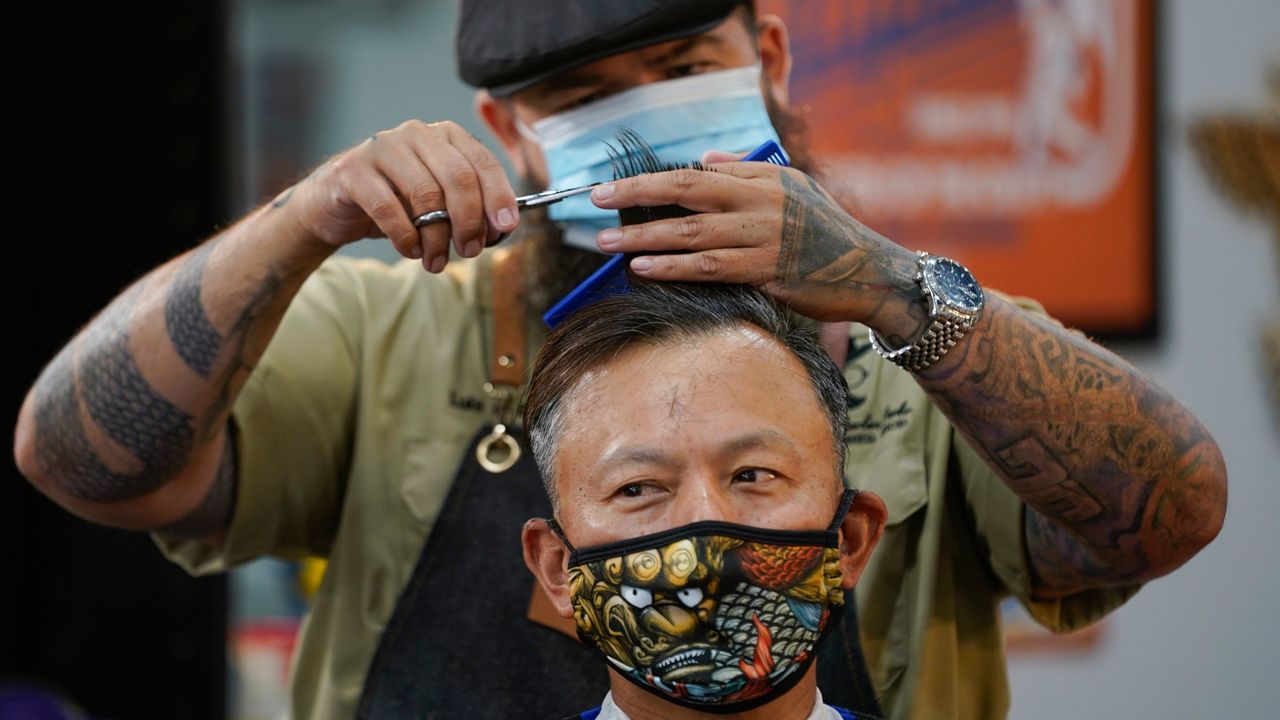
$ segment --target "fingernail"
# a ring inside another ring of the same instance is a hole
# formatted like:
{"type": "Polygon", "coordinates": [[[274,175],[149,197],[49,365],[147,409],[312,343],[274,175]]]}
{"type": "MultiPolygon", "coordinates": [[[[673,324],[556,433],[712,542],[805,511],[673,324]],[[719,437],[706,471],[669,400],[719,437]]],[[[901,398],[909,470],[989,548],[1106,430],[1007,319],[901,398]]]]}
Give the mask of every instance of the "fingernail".
{"type": "Polygon", "coordinates": [[[654,265],[654,260],[647,257],[639,257],[632,260],[630,265],[632,270],[636,272],[646,272],[652,269],[654,265]]]}
{"type": "Polygon", "coordinates": [[[592,192],[592,199],[598,201],[604,201],[609,199],[615,195],[615,187],[613,183],[606,183],[595,188],[592,192]]]}
{"type": "Polygon", "coordinates": [[[443,256],[438,256],[432,260],[430,264],[430,272],[435,273],[439,273],[444,269],[446,262],[446,258],[443,256]]]}
{"type": "Polygon", "coordinates": [[[613,247],[622,239],[623,233],[619,228],[609,228],[598,233],[597,240],[600,247],[605,248],[613,247]]]}
{"type": "Polygon", "coordinates": [[[472,240],[465,244],[462,255],[468,258],[476,257],[481,251],[481,245],[478,241],[472,240]]]}
{"type": "Polygon", "coordinates": [[[414,259],[421,259],[422,255],[422,250],[420,246],[413,246],[410,250],[410,256],[414,259]]]}
{"type": "Polygon", "coordinates": [[[512,228],[516,223],[516,215],[515,211],[508,207],[504,207],[499,210],[496,217],[497,225],[501,228],[512,228]]]}

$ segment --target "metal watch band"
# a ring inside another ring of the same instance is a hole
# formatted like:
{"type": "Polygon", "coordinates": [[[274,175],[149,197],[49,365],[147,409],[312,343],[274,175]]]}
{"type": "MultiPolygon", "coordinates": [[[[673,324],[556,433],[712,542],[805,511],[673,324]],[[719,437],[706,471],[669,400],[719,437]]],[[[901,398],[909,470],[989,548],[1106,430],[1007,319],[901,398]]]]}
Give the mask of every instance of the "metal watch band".
{"type": "Polygon", "coordinates": [[[955,318],[944,316],[937,316],[918,341],[910,345],[890,351],[880,339],[874,330],[868,329],[868,335],[872,346],[878,354],[901,367],[914,372],[924,370],[945,355],[970,328],[969,324],[955,318]]]}
{"type": "MultiPolygon", "coordinates": [[[[905,369],[916,372],[926,369],[943,357],[968,332],[974,327],[981,310],[981,292],[976,283],[972,286],[979,293],[979,301],[975,307],[966,308],[951,304],[944,295],[936,295],[931,288],[931,280],[926,280],[926,272],[934,272],[929,253],[921,251],[919,257],[916,279],[931,307],[931,322],[919,339],[903,348],[889,349],[873,329],[867,332],[872,346],[879,355],[905,369]]],[[[964,272],[970,283],[974,282],[967,270],[952,261],[936,257],[932,262],[945,264],[964,272]]]]}

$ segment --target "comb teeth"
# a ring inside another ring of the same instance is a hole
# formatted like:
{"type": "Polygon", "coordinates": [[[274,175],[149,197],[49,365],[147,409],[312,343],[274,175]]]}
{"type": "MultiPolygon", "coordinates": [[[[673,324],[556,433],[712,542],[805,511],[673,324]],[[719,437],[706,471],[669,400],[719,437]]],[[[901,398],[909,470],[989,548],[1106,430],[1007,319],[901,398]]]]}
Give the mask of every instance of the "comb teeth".
{"type": "Polygon", "coordinates": [[[789,159],[776,141],[768,140],[750,153],[741,160],[746,161],[766,162],[784,167],[790,167],[789,159]]]}

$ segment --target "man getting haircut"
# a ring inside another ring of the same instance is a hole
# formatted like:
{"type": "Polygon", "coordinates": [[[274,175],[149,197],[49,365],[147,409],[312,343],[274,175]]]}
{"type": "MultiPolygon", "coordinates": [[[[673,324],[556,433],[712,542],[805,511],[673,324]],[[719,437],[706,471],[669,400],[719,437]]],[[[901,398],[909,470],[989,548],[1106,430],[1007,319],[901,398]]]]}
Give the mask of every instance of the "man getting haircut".
{"type": "Polygon", "coordinates": [[[753,288],[736,286],[636,283],[630,292],[581,310],[548,337],[533,372],[524,421],[556,518],[529,520],[523,532],[526,561],[562,617],[573,618],[582,643],[609,665],[611,685],[599,718],[693,718],[714,714],[785,720],[851,717],[851,711],[826,706],[818,689],[817,645],[835,630],[834,642],[859,642],[840,628],[852,589],[883,528],[887,510],[878,496],[845,488],[843,465],[848,396],[843,377],[808,328],[799,327],[774,301],[753,288]]]}

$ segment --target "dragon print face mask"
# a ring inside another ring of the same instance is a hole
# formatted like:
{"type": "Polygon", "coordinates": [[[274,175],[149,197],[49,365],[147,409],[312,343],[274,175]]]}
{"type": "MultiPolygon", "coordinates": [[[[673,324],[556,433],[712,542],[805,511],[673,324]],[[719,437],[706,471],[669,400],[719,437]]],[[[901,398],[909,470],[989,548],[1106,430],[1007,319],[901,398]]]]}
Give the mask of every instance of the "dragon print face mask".
{"type": "Polygon", "coordinates": [[[550,524],[569,550],[569,582],[577,631],[584,645],[600,654],[610,666],[633,683],[672,702],[704,711],[722,713],[739,712],[771,701],[793,687],[814,660],[818,641],[834,626],[845,605],[839,566],[838,529],[857,492],[850,490],[843,495],[836,517],[825,531],[783,531],[712,521],[695,523],[648,536],[576,550],[553,520],[550,524]]]}

